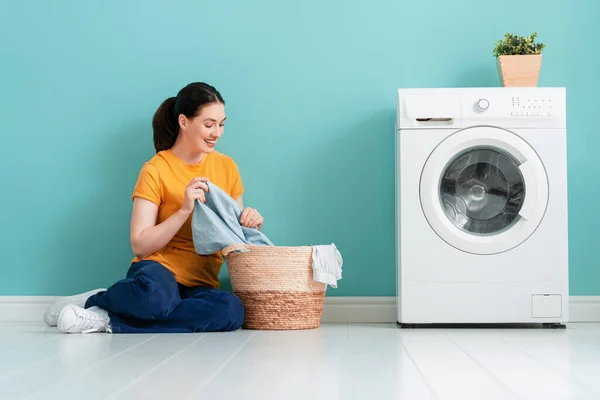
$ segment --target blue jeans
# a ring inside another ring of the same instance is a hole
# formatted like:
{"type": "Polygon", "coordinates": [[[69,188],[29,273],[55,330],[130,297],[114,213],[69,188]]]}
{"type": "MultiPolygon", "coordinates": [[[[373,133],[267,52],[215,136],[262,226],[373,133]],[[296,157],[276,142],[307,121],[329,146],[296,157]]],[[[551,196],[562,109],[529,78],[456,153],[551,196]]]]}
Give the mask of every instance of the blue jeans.
{"type": "Polygon", "coordinates": [[[244,308],[239,298],[232,293],[207,287],[190,288],[177,283],[173,274],[159,262],[144,260],[132,264],[125,279],[117,282],[105,291],[95,294],[87,300],[85,308],[97,306],[109,312],[113,333],[174,333],[231,331],[241,328],[244,318],[244,308]]]}

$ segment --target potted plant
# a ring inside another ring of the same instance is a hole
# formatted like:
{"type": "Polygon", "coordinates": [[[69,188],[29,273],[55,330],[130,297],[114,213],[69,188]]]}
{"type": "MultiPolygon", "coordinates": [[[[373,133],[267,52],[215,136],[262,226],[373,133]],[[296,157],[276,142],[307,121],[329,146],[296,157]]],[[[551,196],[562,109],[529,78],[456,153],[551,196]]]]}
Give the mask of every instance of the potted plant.
{"type": "Polygon", "coordinates": [[[542,43],[534,43],[538,32],[534,32],[528,37],[524,37],[506,33],[503,40],[497,40],[493,53],[497,60],[497,66],[502,86],[537,86],[542,60],[542,51],[546,45],[542,43]]]}

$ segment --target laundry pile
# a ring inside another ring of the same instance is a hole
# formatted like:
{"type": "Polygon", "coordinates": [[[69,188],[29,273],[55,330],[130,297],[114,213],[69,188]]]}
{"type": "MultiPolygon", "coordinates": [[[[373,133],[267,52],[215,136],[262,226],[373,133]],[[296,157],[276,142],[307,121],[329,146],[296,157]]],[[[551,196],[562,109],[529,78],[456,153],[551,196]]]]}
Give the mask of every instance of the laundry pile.
{"type": "MultiPolygon", "coordinates": [[[[270,239],[256,228],[248,228],[241,225],[239,221],[243,210],[235,200],[213,183],[207,182],[209,191],[205,193],[206,203],[197,200],[192,217],[192,232],[194,245],[196,253],[203,255],[212,254],[234,244],[244,244],[262,246],[274,246],[270,239]]],[[[313,280],[327,284],[337,289],[337,281],[342,278],[342,268],[343,260],[341,255],[334,243],[327,245],[312,245],[313,257],[313,280]]]]}

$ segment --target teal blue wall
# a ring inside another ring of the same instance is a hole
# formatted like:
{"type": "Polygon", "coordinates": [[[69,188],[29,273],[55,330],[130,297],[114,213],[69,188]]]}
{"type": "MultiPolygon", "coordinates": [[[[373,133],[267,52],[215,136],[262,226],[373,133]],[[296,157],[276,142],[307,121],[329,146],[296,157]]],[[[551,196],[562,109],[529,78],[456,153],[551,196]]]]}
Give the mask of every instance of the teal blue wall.
{"type": "Polygon", "coordinates": [[[228,121],[220,149],[239,163],[247,190],[245,202],[260,209],[266,219],[265,232],[281,245],[337,244],[345,258],[344,279],[329,295],[361,296],[394,295],[393,146],[396,87],[499,86],[492,47],[505,31],[521,34],[536,30],[547,45],[539,85],[568,87],[571,288],[574,295],[600,295],[599,241],[600,207],[599,131],[595,127],[600,67],[596,41],[600,31],[596,18],[600,13],[597,0],[506,0],[501,3],[471,0],[269,1],[40,1],[4,1],[0,11],[0,133],[3,152],[0,158],[0,295],[62,295],[108,285],[125,274],[131,257],[128,239],[131,192],[141,164],[153,155],[150,120],[159,103],[190,81],[206,80],[220,89],[227,102],[228,121]]]}

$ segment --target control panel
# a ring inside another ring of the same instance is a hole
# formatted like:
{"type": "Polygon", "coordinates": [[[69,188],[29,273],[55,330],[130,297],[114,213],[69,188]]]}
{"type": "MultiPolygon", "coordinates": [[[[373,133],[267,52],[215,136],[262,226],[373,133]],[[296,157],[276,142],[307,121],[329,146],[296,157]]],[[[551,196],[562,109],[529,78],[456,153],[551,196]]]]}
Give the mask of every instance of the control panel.
{"type": "Polygon", "coordinates": [[[479,125],[494,125],[506,128],[562,128],[566,126],[566,104],[565,88],[527,87],[495,87],[491,88],[463,88],[399,89],[398,101],[397,126],[408,129],[439,129],[460,128],[479,125]]]}
{"type": "Polygon", "coordinates": [[[538,116],[543,117],[550,116],[554,116],[552,99],[549,98],[539,97],[512,96],[512,107],[511,116],[538,116]]]}
{"type": "Polygon", "coordinates": [[[467,103],[471,102],[475,116],[502,118],[503,117],[554,117],[560,108],[560,104],[556,103],[557,98],[551,94],[543,93],[535,95],[508,95],[501,93],[491,93],[473,97],[466,95],[464,99],[467,103]]]}

